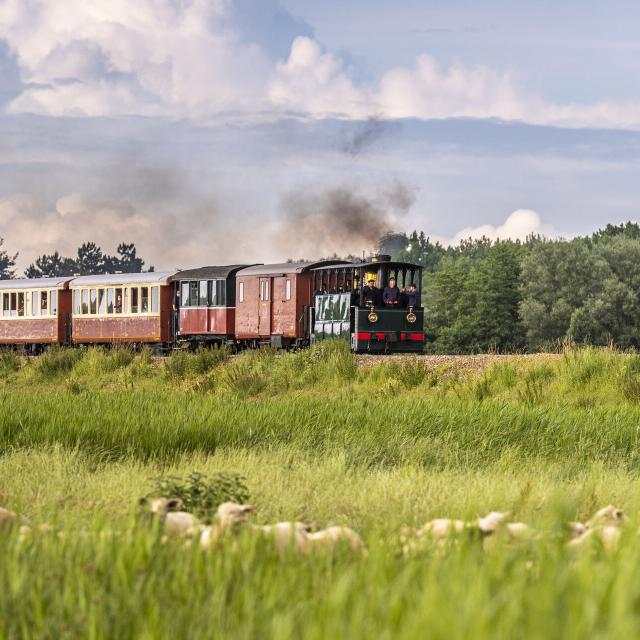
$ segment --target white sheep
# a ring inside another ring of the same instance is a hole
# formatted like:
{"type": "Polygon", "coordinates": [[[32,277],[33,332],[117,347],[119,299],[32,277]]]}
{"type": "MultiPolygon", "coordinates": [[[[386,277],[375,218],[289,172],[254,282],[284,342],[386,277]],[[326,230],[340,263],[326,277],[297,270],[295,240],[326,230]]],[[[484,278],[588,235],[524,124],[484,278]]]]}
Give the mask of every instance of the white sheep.
{"type": "Polygon", "coordinates": [[[567,544],[569,549],[580,549],[590,544],[595,540],[599,540],[606,554],[611,554],[617,549],[622,535],[621,529],[629,520],[623,510],[608,504],[607,506],[597,511],[587,523],[574,522],[569,524],[571,534],[571,538],[567,544]]]}
{"type": "Polygon", "coordinates": [[[144,507],[154,516],[159,518],[163,532],[170,537],[191,537],[197,533],[202,529],[202,525],[198,518],[184,510],[184,503],[178,498],[154,497],[156,498],[141,498],[139,501],[139,506],[144,507]]]}
{"type": "Polygon", "coordinates": [[[281,552],[289,548],[293,548],[297,552],[307,553],[309,542],[308,538],[309,530],[309,526],[300,522],[280,522],[272,525],[254,525],[253,530],[260,533],[267,538],[273,541],[277,550],[281,552]]]}
{"type": "Polygon", "coordinates": [[[9,528],[13,526],[17,521],[17,517],[16,513],[0,506],[0,528],[9,528]]]}
{"type": "Polygon", "coordinates": [[[249,514],[256,510],[254,505],[243,505],[230,502],[220,504],[217,510],[215,522],[202,528],[200,535],[200,547],[204,550],[208,550],[226,534],[247,523],[249,514]]]}
{"type": "Polygon", "coordinates": [[[349,547],[354,551],[365,551],[365,546],[361,538],[358,533],[348,527],[342,526],[332,526],[322,530],[306,534],[308,551],[332,551],[338,546],[342,544],[349,547]]]}

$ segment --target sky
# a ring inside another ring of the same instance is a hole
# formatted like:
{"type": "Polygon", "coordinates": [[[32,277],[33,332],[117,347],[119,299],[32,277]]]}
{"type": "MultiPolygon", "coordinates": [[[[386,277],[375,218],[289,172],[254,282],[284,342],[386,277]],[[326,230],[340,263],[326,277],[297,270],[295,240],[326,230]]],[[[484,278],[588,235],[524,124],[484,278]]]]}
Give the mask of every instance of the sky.
{"type": "Polygon", "coordinates": [[[637,219],[640,187],[640,5],[633,2],[550,2],[374,0],[136,0],[0,0],[0,234],[8,251],[19,251],[20,270],[45,251],[72,254],[80,243],[92,240],[111,253],[120,241],[134,242],[147,262],[166,269],[212,264],[306,258],[369,251],[382,232],[420,230],[445,244],[479,236],[523,238],[531,232],[559,238],[589,233],[606,224],[637,219]]]}

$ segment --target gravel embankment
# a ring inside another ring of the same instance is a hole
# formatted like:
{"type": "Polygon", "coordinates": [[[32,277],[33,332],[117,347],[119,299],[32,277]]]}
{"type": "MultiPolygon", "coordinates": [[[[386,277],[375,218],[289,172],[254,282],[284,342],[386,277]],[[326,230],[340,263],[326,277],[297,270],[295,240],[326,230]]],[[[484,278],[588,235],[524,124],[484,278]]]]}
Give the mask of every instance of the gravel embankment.
{"type": "Polygon", "coordinates": [[[361,354],[356,356],[359,366],[370,366],[386,361],[398,361],[417,360],[424,364],[430,369],[438,369],[445,368],[452,373],[457,372],[463,374],[479,374],[495,363],[511,360],[541,360],[558,358],[560,354],[550,354],[543,353],[539,354],[515,355],[511,354],[507,355],[488,354],[478,355],[434,355],[398,354],[385,356],[361,354]]]}

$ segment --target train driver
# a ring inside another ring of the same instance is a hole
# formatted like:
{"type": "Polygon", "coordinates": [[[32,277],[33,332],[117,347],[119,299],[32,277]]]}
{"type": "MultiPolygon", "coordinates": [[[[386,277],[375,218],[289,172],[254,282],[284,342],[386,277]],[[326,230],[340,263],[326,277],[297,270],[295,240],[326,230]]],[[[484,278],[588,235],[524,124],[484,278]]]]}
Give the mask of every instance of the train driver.
{"type": "Polygon", "coordinates": [[[385,306],[392,307],[397,307],[400,305],[401,297],[401,293],[398,287],[397,287],[395,278],[390,278],[388,286],[384,288],[383,297],[383,301],[385,306]]]}
{"type": "Polygon", "coordinates": [[[380,306],[380,293],[379,289],[375,285],[375,279],[369,279],[367,285],[363,288],[362,297],[364,306],[373,306],[375,307],[380,306]]]}

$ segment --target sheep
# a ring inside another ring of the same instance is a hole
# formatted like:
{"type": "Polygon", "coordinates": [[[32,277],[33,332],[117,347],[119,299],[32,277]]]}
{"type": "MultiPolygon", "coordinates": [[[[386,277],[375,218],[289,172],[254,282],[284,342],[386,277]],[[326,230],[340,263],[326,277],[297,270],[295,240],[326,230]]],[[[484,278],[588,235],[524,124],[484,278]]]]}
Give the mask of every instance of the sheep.
{"type": "Polygon", "coordinates": [[[629,520],[623,510],[612,505],[608,505],[597,511],[592,518],[585,523],[575,522],[569,523],[570,531],[570,539],[566,546],[571,549],[578,549],[583,548],[593,540],[599,540],[606,554],[611,554],[617,549],[621,536],[621,529],[629,520]]]}
{"type": "Polygon", "coordinates": [[[193,515],[183,510],[184,506],[183,502],[178,498],[154,497],[156,498],[141,498],[139,501],[139,506],[147,508],[148,512],[154,516],[159,517],[162,528],[166,535],[172,537],[191,537],[202,529],[202,525],[198,519],[193,515]]]}
{"type": "Polygon", "coordinates": [[[0,506],[0,528],[11,528],[17,523],[18,519],[17,514],[14,512],[0,506]]]}
{"type": "Polygon", "coordinates": [[[216,523],[203,527],[200,533],[200,548],[207,551],[227,533],[236,529],[247,522],[249,514],[255,511],[255,505],[243,505],[230,502],[220,504],[216,513],[216,523]]]}
{"type": "Polygon", "coordinates": [[[292,548],[299,552],[306,553],[309,547],[309,526],[303,523],[297,522],[281,522],[271,525],[255,525],[252,530],[263,534],[263,536],[273,541],[278,552],[282,552],[288,548],[292,548]]]}
{"type": "Polygon", "coordinates": [[[333,550],[340,544],[348,545],[353,551],[365,551],[365,546],[361,538],[358,533],[348,527],[342,526],[331,526],[326,529],[311,533],[307,533],[307,550],[312,551],[327,550],[333,550]]]}
{"type": "Polygon", "coordinates": [[[607,505],[607,506],[597,511],[591,519],[586,523],[589,528],[593,528],[599,526],[621,526],[627,523],[629,519],[628,518],[622,509],[617,508],[612,505],[607,505]]]}

